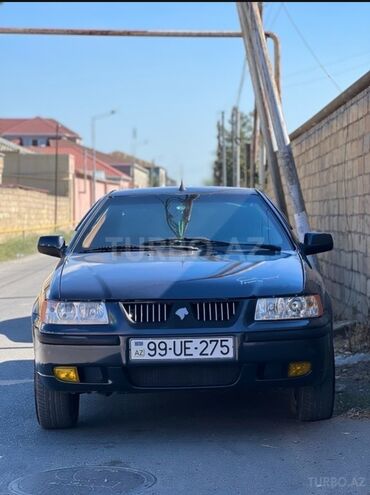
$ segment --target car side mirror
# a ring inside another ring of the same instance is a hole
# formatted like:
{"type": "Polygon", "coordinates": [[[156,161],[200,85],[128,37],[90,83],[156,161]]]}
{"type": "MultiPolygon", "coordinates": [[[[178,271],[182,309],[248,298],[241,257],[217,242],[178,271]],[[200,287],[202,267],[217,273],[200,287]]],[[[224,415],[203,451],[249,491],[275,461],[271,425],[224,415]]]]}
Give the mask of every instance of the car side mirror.
{"type": "Polygon", "coordinates": [[[58,236],[43,236],[39,238],[38,245],[38,251],[43,254],[47,255],[61,258],[63,256],[65,248],[65,241],[63,236],[58,236]]]}
{"type": "Polygon", "coordinates": [[[329,251],[333,249],[334,244],[332,235],[328,233],[314,232],[309,232],[305,234],[303,244],[301,244],[303,251],[306,255],[310,255],[329,251]]]}

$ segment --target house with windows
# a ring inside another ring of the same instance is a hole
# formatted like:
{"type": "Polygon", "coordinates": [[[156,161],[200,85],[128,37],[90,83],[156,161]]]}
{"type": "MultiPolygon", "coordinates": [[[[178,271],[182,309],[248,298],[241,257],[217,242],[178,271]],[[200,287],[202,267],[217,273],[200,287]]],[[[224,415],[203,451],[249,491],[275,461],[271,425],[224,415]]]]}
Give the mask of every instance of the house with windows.
{"type": "Polygon", "coordinates": [[[0,175],[3,160],[3,183],[45,190],[50,194],[68,196],[71,202],[72,217],[76,222],[81,218],[95,201],[108,192],[115,189],[136,188],[167,185],[170,181],[165,168],[122,152],[106,153],[84,146],[78,133],[53,118],[35,117],[31,118],[0,118],[0,154],[1,150],[1,142],[4,149],[4,157],[0,157],[0,175]]]}
{"type": "Polygon", "coordinates": [[[173,180],[168,176],[167,171],[164,167],[157,165],[154,161],[150,162],[122,152],[117,151],[110,154],[111,159],[110,163],[115,167],[124,172],[130,174],[133,178],[133,187],[146,187],[143,185],[146,181],[150,187],[161,187],[171,185],[175,185],[176,181],[173,180]]]}
{"type": "Polygon", "coordinates": [[[81,143],[81,138],[78,134],[54,119],[38,117],[32,118],[0,118],[0,136],[12,142],[22,146],[39,146],[41,147],[49,145],[50,140],[63,139],[76,143],[81,143]]]}

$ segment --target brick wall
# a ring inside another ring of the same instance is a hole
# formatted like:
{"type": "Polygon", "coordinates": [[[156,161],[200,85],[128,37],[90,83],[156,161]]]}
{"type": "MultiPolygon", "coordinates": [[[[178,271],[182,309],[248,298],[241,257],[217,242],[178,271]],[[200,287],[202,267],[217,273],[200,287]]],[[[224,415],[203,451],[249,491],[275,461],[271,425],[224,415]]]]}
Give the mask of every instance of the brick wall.
{"type": "Polygon", "coordinates": [[[1,152],[0,155],[0,185],[2,182],[2,177],[4,165],[4,156],[1,152]]]}
{"type": "MultiPolygon", "coordinates": [[[[13,152],[5,153],[4,162],[4,166],[2,184],[19,185],[47,191],[51,194],[55,194],[55,174],[56,160],[54,155],[34,154],[24,154],[13,152]]],[[[70,155],[58,155],[58,177],[57,192],[58,196],[68,196],[70,193],[72,179],[74,171],[74,157],[70,155]]]]}
{"type": "MultiPolygon", "coordinates": [[[[0,242],[10,237],[34,232],[41,233],[53,232],[54,222],[54,197],[45,192],[19,187],[11,187],[2,185],[0,188],[0,242]]],[[[65,229],[72,224],[71,215],[72,215],[71,204],[68,197],[58,197],[57,207],[58,215],[57,222],[59,227],[65,229]]]]}
{"type": "MultiPolygon", "coordinates": [[[[355,319],[364,323],[368,320],[370,311],[370,124],[370,72],[363,78],[292,134],[292,146],[312,230],[332,232],[336,248],[332,252],[319,255],[322,274],[333,301],[336,319],[355,319]],[[361,89],[356,95],[356,85],[361,81],[361,89]]],[[[288,200],[289,215],[293,223],[293,212],[288,200]]],[[[272,197],[271,184],[268,184],[267,191],[272,197]]]]}

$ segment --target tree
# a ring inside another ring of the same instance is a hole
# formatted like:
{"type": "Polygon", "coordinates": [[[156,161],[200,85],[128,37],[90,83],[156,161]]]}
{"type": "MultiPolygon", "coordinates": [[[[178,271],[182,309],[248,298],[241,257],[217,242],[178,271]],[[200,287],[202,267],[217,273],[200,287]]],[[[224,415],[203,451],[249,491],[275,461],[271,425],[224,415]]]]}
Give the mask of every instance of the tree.
{"type": "MultiPolygon", "coordinates": [[[[251,114],[246,114],[242,112],[240,114],[240,138],[240,173],[241,175],[240,180],[242,187],[247,184],[246,150],[246,144],[251,142],[252,128],[252,121],[251,114]]],[[[221,126],[219,121],[217,124],[217,141],[216,158],[213,164],[213,181],[214,185],[223,185],[222,168],[222,145],[221,126]]],[[[232,135],[231,128],[232,123],[231,118],[228,122],[228,126],[225,126],[226,161],[227,175],[227,185],[233,185],[233,168],[232,164],[233,156],[232,135]]]]}

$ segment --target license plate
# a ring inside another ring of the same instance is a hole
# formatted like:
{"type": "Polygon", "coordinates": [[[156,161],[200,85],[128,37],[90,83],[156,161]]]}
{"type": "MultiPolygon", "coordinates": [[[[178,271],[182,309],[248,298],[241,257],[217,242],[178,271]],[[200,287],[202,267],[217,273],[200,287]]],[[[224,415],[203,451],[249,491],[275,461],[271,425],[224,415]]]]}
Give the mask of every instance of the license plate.
{"type": "Polygon", "coordinates": [[[166,361],[205,360],[229,360],[235,358],[235,348],[234,337],[210,337],[204,338],[156,338],[130,339],[130,361],[142,361],[159,360],[166,361]]]}

